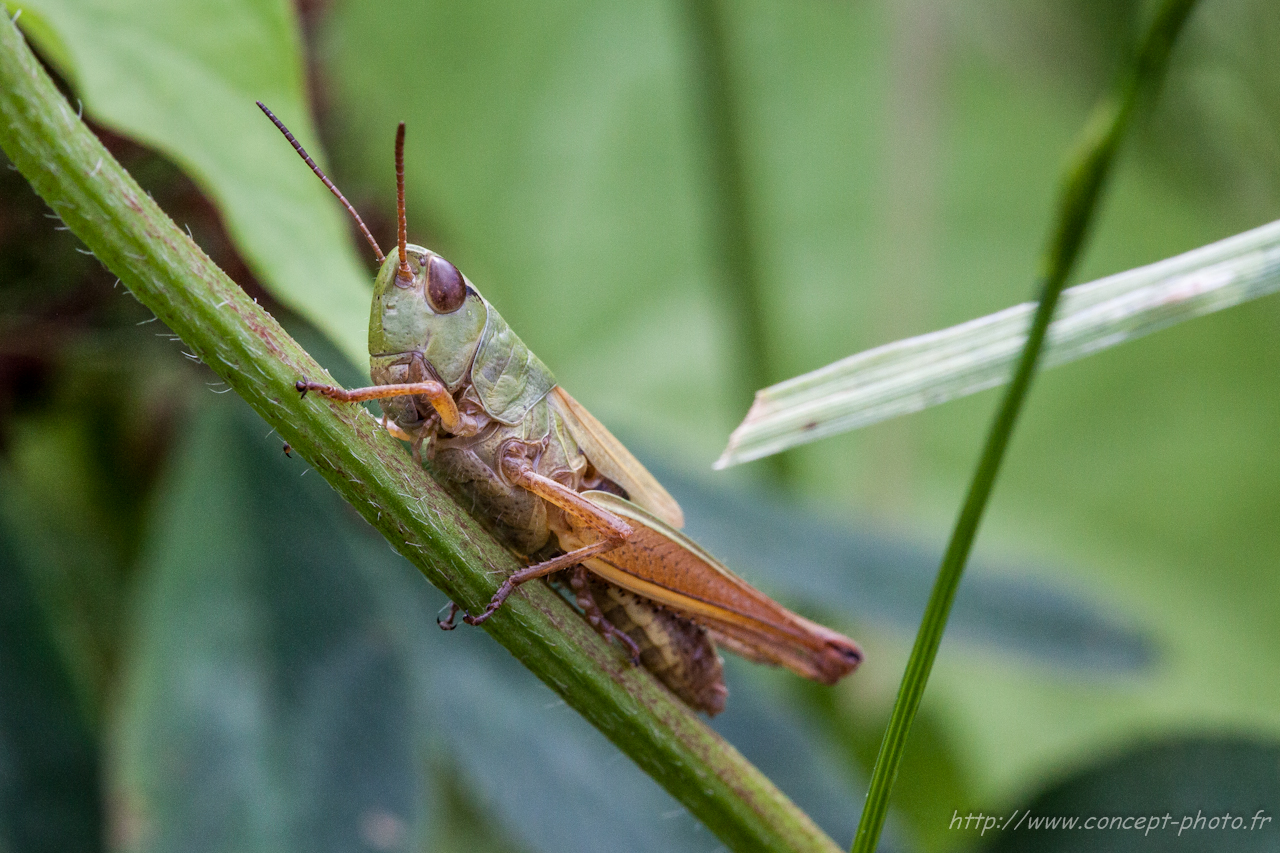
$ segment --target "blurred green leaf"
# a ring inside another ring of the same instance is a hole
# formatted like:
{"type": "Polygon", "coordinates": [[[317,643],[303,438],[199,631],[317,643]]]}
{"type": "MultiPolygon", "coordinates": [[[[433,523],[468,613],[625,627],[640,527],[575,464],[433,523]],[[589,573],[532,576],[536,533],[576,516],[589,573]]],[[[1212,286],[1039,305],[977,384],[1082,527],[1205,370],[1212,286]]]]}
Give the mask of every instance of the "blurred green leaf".
{"type": "Polygon", "coordinates": [[[424,607],[416,621],[434,636],[416,658],[429,672],[428,705],[459,771],[491,819],[498,819],[505,833],[535,851],[671,850],[696,852],[714,843],[713,837],[676,802],[508,655],[476,631],[442,635],[424,607]]]}
{"type": "MultiPolygon", "coordinates": [[[[1015,830],[994,832],[983,849],[990,853],[1090,851],[1094,853],[1120,853],[1124,851],[1273,851],[1280,848],[1280,831],[1276,811],[1280,796],[1280,744],[1242,736],[1185,736],[1153,741],[1133,747],[1079,771],[1049,787],[1019,809],[1027,813],[1015,830]],[[1032,827],[1036,818],[1076,818],[1076,831],[1032,827]],[[1108,821],[1109,828],[1099,829],[1083,826],[1089,818],[1108,821]],[[1110,829],[1111,818],[1119,818],[1120,825],[1110,829]],[[1145,818],[1142,828],[1133,828],[1139,818],[1145,818]]],[[[956,831],[957,836],[976,834],[956,831]]]]}
{"type": "MultiPolygon", "coordinates": [[[[120,635],[126,618],[127,600],[145,524],[149,493],[166,450],[167,434],[177,403],[172,390],[190,375],[157,357],[167,347],[148,330],[102,331],[79,328],[77,316],[60,323],[55,300],[51,320],[39,320],[10,334],[17,361],[25,354],[21,339],[41,341],[30,348],[48,358],[47,375],[31,398],[4,426],[5,487],[0,490],[0,511],[15,531],[14,545],[22,552],[32,589],[87,721],[96,726],[112,693],[121,653],[120,635]],[[41,328],[42,324],[62,327],[54,334],[41,328]]],[[[126,306],[108,304],[130,320],[141,313],[131,299],[126,306]]],[[[86,299],[81,293],[61,304],[86,299]]]]}
{"type": "MultiPolygon", "coordinates": [[[[0,850],[39,853],[88,853],[104,849],[98,746],[87,724],[67,670],[51,637],[41,607],[29,584],[31,571],[16,548],[6,520],[0,516],[0,850]]],[[[0,485],[11,489],[14,480],[0,470],[0,485]]]]}
{"type": "MultiPolygon", "coordinates": [[[[800,806],[842,847],[850,843],[856,828],[856,815],[850,804],[865,795],[865,780],[853,777],[849,766],[838,761],[832,745],[813,722],[784,699],[786,693],[774,693],[749,670],[751,665],[726,655],[726,678],[731,685],[731,699],[725,711],[713,720],[714,728],[738,748],[800,806]]],[[[900,850],[900,845],[888,838],[881,851],[900,850]]]]}
{"type": "Polygon", "coordinates": [[[358,366],[367,363],[367,321],[370,277],[355,257],[344,213],[256,107],[255,99],[267,103],[315,155],[320,156],[305,101],[300,36],[294,11],[286,0],[201,0],[179,3],[150,0],[26,0],[9,4],[23,11],[28,34],[74,85],[90,117],[113,130],[152,147],[178,163],[220,208],[227,228],[254,273],[276,298],[324,330],[358,366]]]}
{"type": "Polygon", "coordinates": [[[318,476],[305,483],[306,465],[284,455],[243,403],[219,397],[205,403],[161,493],[144,586],[139,592],[134,639],[116,731],[110,778],[118,833],[133,850],[397,850],[415,846],[427,835],[426,794],[414,751],[427,721],[412,712],[407,650],[380,617],[376,595],[343,534],[345,508],[318,476]]]}

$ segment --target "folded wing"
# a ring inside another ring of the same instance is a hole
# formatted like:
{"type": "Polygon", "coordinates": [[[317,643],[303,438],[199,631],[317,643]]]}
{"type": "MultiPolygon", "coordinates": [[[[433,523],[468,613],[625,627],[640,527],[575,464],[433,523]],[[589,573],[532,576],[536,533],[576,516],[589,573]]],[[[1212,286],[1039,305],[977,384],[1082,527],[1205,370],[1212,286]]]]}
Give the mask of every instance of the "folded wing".
{"type": "Polygon", "coordinates": [[[853,670],[862,661],[862,652],[852,639],[797,615],[746,583],[687,537],[655,515],[629,501],[604,492],[587,491],[582,496],[632,523],[636,533],[622,545],[584,563],[588,569],[606,581],[673,609],[704,625],[724,647],[752,660],[783,666],[805,677],[830,685],[853,670]]]}
{"type": "Polygon", "coordinates": [[[645,509],[672,527],[679,528],[684,524],[682,511],[678,504],[650,472],[589,412],[560,387],[556,386],[548,396],[559,411],[575,440],[599,473],[621,486],[627,491],[633,503],[645,509]]]}

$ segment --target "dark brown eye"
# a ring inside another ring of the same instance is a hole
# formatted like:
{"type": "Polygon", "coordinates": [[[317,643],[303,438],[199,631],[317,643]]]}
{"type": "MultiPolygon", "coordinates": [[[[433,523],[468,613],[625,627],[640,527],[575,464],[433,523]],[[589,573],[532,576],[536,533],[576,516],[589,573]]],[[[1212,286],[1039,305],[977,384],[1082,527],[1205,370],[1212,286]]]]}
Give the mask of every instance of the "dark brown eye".
{"type": "Polygon", "coordinates": [[[428,265],[427,294],[430,305],[438,313],[445,314],[454,312],[465,302],[466,288],[462,275],[454,265],[440,256],[431,255],[428,265]]]}

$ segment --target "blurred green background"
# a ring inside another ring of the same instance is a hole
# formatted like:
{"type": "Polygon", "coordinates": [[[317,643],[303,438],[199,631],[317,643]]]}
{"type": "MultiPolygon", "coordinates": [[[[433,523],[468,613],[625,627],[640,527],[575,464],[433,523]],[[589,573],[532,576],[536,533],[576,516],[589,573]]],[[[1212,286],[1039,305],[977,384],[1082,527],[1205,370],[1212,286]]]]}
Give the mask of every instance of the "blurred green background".
{"type": "MultiPolygon", "coordinates": [[[[388,247],[393,239],[395,122],[406,120],[409,238],[441,251],[469,275],[571,392],[640,453],[687,508],[690,532],[769,592],[860,639],[869,661],[834,690],[732,661],[730,709],[714,725],[844,845],[851,839],[870,767],[935,568],[995,403],[990,392],[792,452],[781,461],[714,476],[708,470],[761,378],[773,382],[877,344],[955,323],[1029,299],[1065,151],[1144,26],[1150,5],[1136,0],[905,2],[801,0],[473,3],[246,0],[42,0],[7,5],[113,151],[174,219],[347,384],[361,384],[371,260],[337,206],[252,103],[264,99],[314,152],[388,247]],[[720,192],[726,163],[742,187],[736,208],[720,192]],[[726,245],[750,252],[746,274],[724,255],[726,245]],[[728,101],[716,101],[713,70],[722,69],[728,101]]],[[[0,176],[0,850],[713,850],[716,839],[477,630],[440,635],[432,620],[443,601],[202,367],[68,235],[13,170],[0,176]]],[[[1098,355],[1038,378],[992,503],[895,792],[886,849],[1280,849],[1280,833],[995,835],[947,828],[955,812],[1099,814],[1280,807],[1280,302],[1274,296],[1098,355]]],[[[1076,282],[1150,262],[1274,219],[1280,212],[1280,16],[1273,0],[1204,0],[1191,19],[1162,90],[1125,145],[1076,282]]]]}

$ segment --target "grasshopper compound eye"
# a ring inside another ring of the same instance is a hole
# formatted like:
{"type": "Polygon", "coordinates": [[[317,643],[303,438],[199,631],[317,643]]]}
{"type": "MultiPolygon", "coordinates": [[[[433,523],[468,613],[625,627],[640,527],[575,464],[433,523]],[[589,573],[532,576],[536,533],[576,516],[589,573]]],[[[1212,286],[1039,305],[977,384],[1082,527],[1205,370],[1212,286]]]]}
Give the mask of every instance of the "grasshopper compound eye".
{"type": "Polygon", "coordinates": [[[429,304],[436,313],[443,314],[452,313],[462,306],[466,296],[466,285],[460,272],[452,263],[437,255],[431,255],[428,263],[426,292],[429,304]]]}

